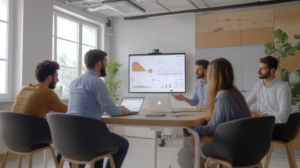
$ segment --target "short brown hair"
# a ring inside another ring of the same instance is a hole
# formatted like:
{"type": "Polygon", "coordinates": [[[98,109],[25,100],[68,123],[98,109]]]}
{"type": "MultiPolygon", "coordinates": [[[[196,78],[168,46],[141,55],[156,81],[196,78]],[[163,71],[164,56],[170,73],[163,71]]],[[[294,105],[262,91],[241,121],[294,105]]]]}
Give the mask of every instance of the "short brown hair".
{"type": "Polygon", "coordinates": [[[204,59],[199,59],[201,60],[196,60],[195,63],[195,65],[201,65],[205,68],[203,69],[207,69],[209,63],[210,62],[204,59]]]}
{"type": "Polygon", "coordinates": [[[59,64],[55,61],[46,60],[42,62],[38,64],[37,64],[35,72],[36,78],[39,82],[44,82],[46,78],[50,75],[53,77],[56,72],[57,69],[59,69],[59,64]]]}
{"type": "Polygon", "coordinates": [[[267,64],[267,65],[269,69],[273,69],[274,68],[276,72],[278,65],[278,61],[275,57],[271,56],[265,56],[267,57],[260,58],[260,62],[266,64],[267,64]]]}
{"type": "Polygon", "coordinates": [[[90,50],[85,54],[84,58],[84,62],[86,66],[87,69],[91,69],[94,68],[96,64],[100,61],[102,62],[105,57],[106,55],[107,57],[107,53],[103,51],[96,49],[92,50],[90,50]]]}

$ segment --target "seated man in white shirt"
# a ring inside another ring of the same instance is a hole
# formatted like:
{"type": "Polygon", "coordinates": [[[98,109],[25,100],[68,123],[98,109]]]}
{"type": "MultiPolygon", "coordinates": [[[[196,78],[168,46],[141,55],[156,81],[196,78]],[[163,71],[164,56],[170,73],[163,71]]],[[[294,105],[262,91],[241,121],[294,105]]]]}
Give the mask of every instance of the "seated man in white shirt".
{"type": "MultiPolygon", "coordinates": [[[[252,112],[253,110],[252,105],[256,103],[257,105],[255,111],[259,111],[261,114],[253,113],[251,117],[257,117],[261,116],[270,115],[275,116],[276,119],[275,122],[281,124],[286,123],[289,117],[291,110],[291,105],[292,97],[291,90],[288,84],[275,77],[275,73],[277,69],[278,65],[278,61],[275,57],[271,56],[267,56],[260,59],[259,70],[258,69],[259,78],[264,80],[262,80],[256,84],[252,92],[246,101],[252,112]]],[[[274,138],[274,131],[273,136],[274,138]]]]}

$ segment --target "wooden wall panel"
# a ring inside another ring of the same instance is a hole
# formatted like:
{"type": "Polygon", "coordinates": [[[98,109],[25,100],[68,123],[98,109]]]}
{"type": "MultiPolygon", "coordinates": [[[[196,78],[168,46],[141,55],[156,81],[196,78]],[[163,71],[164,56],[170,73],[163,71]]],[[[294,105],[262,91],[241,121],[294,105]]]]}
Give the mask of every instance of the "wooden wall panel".
{"type": "Polygon", "coordinates": [[[294,39],[294,34],[300,34],[300,5],[294,5],[292,6],[288,6],[284,7],[274,8],[274,30],[279,29],[279,28],[286,32],[288,34],[289,38],[289,42],[293,43],[294,42],[299,42],[299,40],[294,39]]]}
{"type": "Polygon", "coordinates": [[[242,45],[246,45],[263,44],[273,42],[273,27],[268,27],[270,28],[264,28],[252,29],[248,29],[242,30],[242,45]]]}
{"type": "Polygon", "coordinates": [[[241,30],[234,30],[232,31],[226,31],[216,32],[200,33],[196,34],[196,48],[202,48],[221,47],[234,46],[238,46],[242,44],[242,35],[241,30]]]}
{"type": "Polygon", "coordinates": [[[273,8],[268,8],[270,9],[264,9],[245,11],[229,13],[214,14],[208,15],[200,15],[196,16],[196,33],[216,32],[223,31],[233,30],[252,29],[269,27],[273,27],[273,8]]]}

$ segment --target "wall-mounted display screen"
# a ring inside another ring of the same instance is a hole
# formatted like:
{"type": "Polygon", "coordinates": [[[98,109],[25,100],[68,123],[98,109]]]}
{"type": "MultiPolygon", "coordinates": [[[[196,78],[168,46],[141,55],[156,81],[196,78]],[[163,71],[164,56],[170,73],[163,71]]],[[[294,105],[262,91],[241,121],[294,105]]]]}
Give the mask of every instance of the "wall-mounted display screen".
{"type": "Polygon", "coordinates": [[[186,67],[185,63],[186,57],[185,53],[177,53],[173,54],[135,54],[129,55],[129,93],[166,93],[177,92],[186,93],[186,67]]]}

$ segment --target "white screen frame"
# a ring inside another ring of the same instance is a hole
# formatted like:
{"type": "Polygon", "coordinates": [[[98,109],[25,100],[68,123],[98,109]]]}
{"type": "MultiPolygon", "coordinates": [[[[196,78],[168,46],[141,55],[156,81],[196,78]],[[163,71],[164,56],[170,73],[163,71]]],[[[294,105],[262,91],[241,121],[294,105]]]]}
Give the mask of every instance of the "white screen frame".
{"type": "Polygon", "coordinates": [[[178,91],[180,93],[186,93],[186,54],[184,53],[166,53],[160,54],[151,53],[147,54],[130,54],[128,58],[128,89],[128,93],[176,93],[178,92],[175,90],[167,92],[163,91],[164,92],[159,92],[151,91],[147,92],[143,91],[144,92],[138,91],[132,91],[130,87],[131,86],[130,83],[131,75],[130,70],[132,67],[131,62],[130,64],[130,59],[133,57],[137,57],[137,56],[141,57],[146,56],[166,56],[183,55],[184,57],[184,87],[184,91],[178,91]]]}

